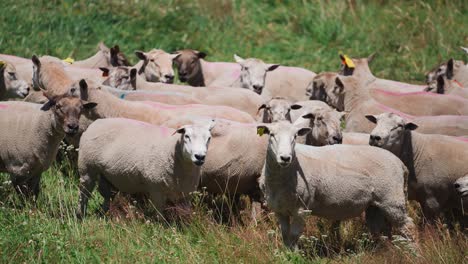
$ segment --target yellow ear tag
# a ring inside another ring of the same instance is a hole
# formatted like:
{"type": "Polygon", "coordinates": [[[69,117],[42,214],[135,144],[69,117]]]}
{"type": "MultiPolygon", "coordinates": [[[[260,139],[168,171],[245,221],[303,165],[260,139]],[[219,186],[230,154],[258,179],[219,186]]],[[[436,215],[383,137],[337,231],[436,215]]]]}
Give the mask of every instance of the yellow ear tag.
{"type": "Polygon", "coordinates": [[[68,57],[62,61],[66,62],[70,64],[72,64],[76,61],[72,58],[68,57]]]}
{"type": "Polygon", "coordinates": [[[2,67],[7,64],[3,61],[0,61],[0,67],[2,67]]]}
{"type": "Polygon", "coordinates": [[[257,134],[260,136],[262,136],[264,133],[265,128],[263,127],[258,127],[257,130],[257,134]]]}
{"type": "Polygon", "coordinates": [[[355,68],[355,64],[354,63],[347,55],[343,55],[344,59],[344,64],[349,68],[355,68]]]}

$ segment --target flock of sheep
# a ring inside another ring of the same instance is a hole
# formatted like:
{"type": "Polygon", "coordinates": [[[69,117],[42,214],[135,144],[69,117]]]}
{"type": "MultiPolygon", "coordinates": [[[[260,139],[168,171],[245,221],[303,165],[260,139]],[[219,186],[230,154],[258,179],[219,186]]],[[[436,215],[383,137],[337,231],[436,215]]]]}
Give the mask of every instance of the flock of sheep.
{"type": "MultiPolygon", "coordinates": [[[[187,49],[170,54],[162,50],[140,51],[135,52],[140,61],[132,67],[117,45],[110,49],[100,42],[97,54],[83,61],[62,60],[49,56],[33,56],[32,60],[10,55],[0,55],[0,172],[8,172],[15,190],[24,198],[34,200],[39,193],[41,175],[55,159],[62,140],[78,148],[78,165],[80,180],[78,219],[85,217],[89,197],[96,185],[104,199],[102,210],[107,211],[116,190],[131,194],[145,194],[156,208],[162,210],[168,205],[186,200],[190,193],[203,186],[211,194],[248,195],[252,201],[264,203],[277,216],[285,245],[294,248],[303,230],[305,213],[334,220],[342,220],[360,216],[364,211],[367,226],[375,237],[393,230],[414,242],[415,238],[414,224],[407,212],[407,199],[420,203],[425,218],[431,222],[446,212],[467,210],[468,182],[468,88],[468,65],[461,61],[451,59],[439,65],[427,74],[427,85],[414,85],[375,77],[368,67],[373,57],[356,59],[340,55],[342,68],[337,72],[325,72],[318,74],[302,68],[268,64],[258,59],[234,56],[236,62],[208,62],[203,52],[187,49]],[[179,80],[189,85],[172,84],[175,77],[173,64],[178,71],[179,80]]],[[[465,225],[467,218],[462,213],[459,220],[465,225]]]]}

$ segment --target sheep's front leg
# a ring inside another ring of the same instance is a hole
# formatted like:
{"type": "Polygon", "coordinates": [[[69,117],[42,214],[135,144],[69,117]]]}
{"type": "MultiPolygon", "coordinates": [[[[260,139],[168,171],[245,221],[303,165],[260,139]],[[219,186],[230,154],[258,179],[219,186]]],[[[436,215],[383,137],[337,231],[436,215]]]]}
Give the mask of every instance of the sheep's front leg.
{"type": "Polygon", "coordinates": [[[304,229],[305,223],[304,218],[300,215],[296,215],[291,218],[290,232],[290,241],[292,247],[297,248],[297,244],[298,240],[304,229]]]}
{"type": "Polygon", "coordinates": [[[276,216],[280,225],[281,230],[282,234],[283,241],[284,243],[287,247],[291,247],[292,246],[290,240],[290,216],[288,215],[278,214],[277,212],[276,216]]]}
{"type": "Polygon", "coordinates": [[[87,207],[88,201],[95,186],[96,182],[95,178],[91,177],[91,175],[87,173],[88,174],[83,174],[80,178],[80,191],[79,206],[76,213],[77,218],[81,220],[84,216],[85,216],[87,207]]]}

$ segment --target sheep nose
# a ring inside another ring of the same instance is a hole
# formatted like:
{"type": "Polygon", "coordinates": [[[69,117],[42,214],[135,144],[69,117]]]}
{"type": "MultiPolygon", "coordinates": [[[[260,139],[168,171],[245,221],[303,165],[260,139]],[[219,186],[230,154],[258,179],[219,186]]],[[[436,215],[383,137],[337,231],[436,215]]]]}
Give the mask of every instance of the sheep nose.
{"type": "Polygon", "coordinates": [[[284,162],[290,162],[291,160],[291,156],[280,156],[281,160],[284,162]]]}
{"type": "Polygon", "coordinates": [[[261,85],[253,85],[254,90],[259,91],[261,91],[263,88],[263,86],[261,85]]]}
{"type": "Polygon", "coordinates": [[[341,144],[342,142],[342,136],[340,135],[338,136],[333,136],[333,140],[338,144],[341,144]]]}
{"type": "Polygon", "coordinates": [[[67,124],[67,127],[71,130],[77,130],[79,126],[78,124],[67,124]]]}
{"type": "Polygon", "coordinates": [[[168,80],[173,80],[174,79],[174,75],[168,74],[164,75],[164,77],[168,80]]]}
{"type": "Polygon", "coordinates": [[[185,71],[179,71],[179,75],[182,76],[186,76],[187,74],[187,72],[185,71]]]}
{"type": "Polygon", "coordinates": [[[370,140],[375,141],[380,141],[381,139],[381,137],[376,135],[370,135],[370,140]]]}
{"type": "Polygon", "coordinates": [[[460,188],[460,184],[456,183],[454,185],[455,190],[456,189],[460,188]]]}
{"type": "Polygon", "coordinates": [[[205,159],[205,155],[197,154],[195,154],[195,158],[199,161],[204,161],[205,159]]]}

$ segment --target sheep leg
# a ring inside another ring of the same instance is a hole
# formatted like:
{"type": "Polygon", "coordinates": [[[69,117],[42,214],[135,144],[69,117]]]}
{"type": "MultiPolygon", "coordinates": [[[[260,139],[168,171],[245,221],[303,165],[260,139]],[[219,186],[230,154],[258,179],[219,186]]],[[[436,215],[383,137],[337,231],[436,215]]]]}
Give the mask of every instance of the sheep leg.
{"type": "Polygon", "coordinates": [[[441,210],[440,204],[438,200],[434,197],[426,197],[421,204],[422,209],[424,217],[427,221],[431,223],[435,221],[438,217],[441,210]]]}
{"type": "Polygon", "coordinates": [[[150,201],[154,207],[158,212],[161,216],[163,216],[163,212],[164,206],[166,203],[166,197],[164,194],[156,192],[150,192],[149,194],[150,198],[149,196],[150,201]]]}
{"type": "Polygon", "coordinates": [[[22,176],[14,175],[11,176],[12,182],[13,185],[15,190],[18,194],[19,195],[27,200],[33,198],[34,202],[36,200],[39,193],[40,184],[40,179],[41,175],[39,174],[38,176],[34,175],[30,177],[26,177],[22,176]]]}
{"type": "Polygon", "coordinates": [[[365,214],[366,224],[374,240],[380,240],[380,236],[384,227],[385,223],[385,219],[384,215],[380,212],[379,213],[379,208],[378,208],[374,206],[370,206],[366,211],[365,214]]]}
{"type": "Polygon", "coordinates": [[[104,215],[105,214],[107,213],[110,207],[110,201],[115,197],[116,193],[113,189],[113,187],[111,183],[104,177],[100,177],[98,189],[99,193],[103,196],[104,200],[101,206],[101,209],[104,215]]]}
{"type": "Polygon", "coordinates": [[[291,218],[290,232],[290,242],[292,246],[297,249],[297,243],[304,229],[305,223],[304,218],[300,215],[296,215],[291,218]]]}
{"type": "Polygon", "coordinates": [[[290,216],[277,213],[276,212],[276,216],[280,225],[281,230],[282,234],[283,241],[286,246],[290,248],[292,247],[291,241],[290,238],[290,216]]]}
{"type": "Polygon", "coordinates": [[[96,183],[96,178],[92,177],[90,173],[84,173],[80,178],[80,191],[79,206],[76,213],[77,218],[81,220],[85,216],[88,202],[96,183]]]}
{"type": "Polygon", "coordinates": [[[417,242],[417,235],[416,228],[411,217],[410,218],[407,214],[405,203],[399,205],[381,207],[383,208],[379,209],[384,213],[385,219],[389,221],[391,225],[393,225],[397,229],[399,234],[411,241],[417,242]]]}

